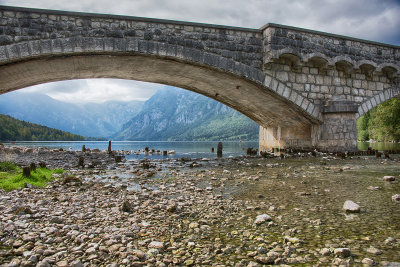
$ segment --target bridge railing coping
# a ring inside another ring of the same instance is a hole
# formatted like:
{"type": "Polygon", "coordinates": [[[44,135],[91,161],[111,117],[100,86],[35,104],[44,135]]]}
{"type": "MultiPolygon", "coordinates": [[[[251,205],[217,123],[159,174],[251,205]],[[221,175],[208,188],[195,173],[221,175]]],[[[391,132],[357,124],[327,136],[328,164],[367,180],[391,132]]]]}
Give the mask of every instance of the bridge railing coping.
{"type": "Polygon", "coordinates": [[[262,34],[265,29],[272,28],[277,28],[320,35],[340,39],[354,41],[369,44],[382,46],[396,49],[400,49],[400,46],[373,41],[358,38],[335,34],[319,31],[273,23],[268,23],[258,29],[248,28],[244,27],[228,26],[223,25],[202,23],[181,21],[165,19],[159,19],[133,16],[108,14],[92,13],[71,11],[67,11],[43,9],[0,5],[0,11],[29,12],[56,15],[74,16],[98,18],[126,20],[150,22],[166,24],[187,25],[198,27],[213,28],[229,30],[249,32],[262,34]]]}
{"type": "Polygon", "coordinates": [[[269,28],[277,28],[307,33],[325,36],[340,39],[352,41],[369,44],[382,46],[391,48],[400,49],[400,46],[389,44],[373,41],[358,38],[352,37],[336,34],[329,33],[320,31],[307,29],[298,27],[284,25],[273,23],[268,23],[261,27],[260,30],[263,31],[269,28]]]}
{"type": "Polygon", "coordinates": [[[107,19],[128,20],[146,22],[154,23],[171,24],[190,26],[198,27],[213,28],[228,30],[241,31],[257,33],[261,34],[262,32],[258,29],[247,28],[243,27],[227,26],[222,25],[192,22],[180,21],[176,20],[162,19],[142,17],[122,15],[105,14],[97,13],[80,12],[43,9],[35,8],[19,7],[0,5],[0,11],[26,12],[44,14],[53,15],[76,16],[83,17],[100,18],[107,19]]]}

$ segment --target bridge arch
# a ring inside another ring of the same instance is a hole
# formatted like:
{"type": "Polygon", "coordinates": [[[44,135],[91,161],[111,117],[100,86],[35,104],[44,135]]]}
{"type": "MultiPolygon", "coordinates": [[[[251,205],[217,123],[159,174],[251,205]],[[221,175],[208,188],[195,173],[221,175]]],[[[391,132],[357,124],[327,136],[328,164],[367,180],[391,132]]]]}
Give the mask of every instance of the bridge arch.
{"type": "Polygon", "coordinates": [[[208,96],[233,108],[249,117],[261,125],[310,125],[318,122],[319,110],[310,101],[299,95],[289,87],[278,81],[274,78],[264,74],[261,70],[222,56],[206,52],[199,48],[190,48],[176,44],[170,48],[166,43],[155,42],[151,40],[143,41],[134,37],[119,38],[115,37],[78,37],[45,40],[32,40],[3,46],[3,58],[0,62],[0,77],[2,93],[41,83],[73,79],[96,78],[114,78],[136,80],[170,85],[190,90],[208,96]]]}
{"type": "Polygon", "coordinates": [[[385,89],[378,94],[375,95],[371,97],[359,106],[358,111],[356,115],[356,119],[360,117],[380,104],[389,100],[395,97],[400,97],[400,86],[398,85],[393,87],[385,89]]]}

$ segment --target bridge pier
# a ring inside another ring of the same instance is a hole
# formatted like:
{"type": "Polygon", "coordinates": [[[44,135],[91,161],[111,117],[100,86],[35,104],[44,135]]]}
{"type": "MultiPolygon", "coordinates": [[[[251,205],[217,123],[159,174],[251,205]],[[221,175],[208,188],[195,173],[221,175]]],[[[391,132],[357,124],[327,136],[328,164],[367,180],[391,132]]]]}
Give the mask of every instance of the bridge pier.
{"type": "Polygon", "coordinates": [[[292,149],[311,150],[313,147],[315,142],[315,138],[313,138],[314,127],[310,126],[298,127],[292,127],[294,128],[276,126],[274,127],[265,127],[260,126],[259,139],[259,151],[279,151],[288,149],[292,149]]]}
{"type": "Polygon", "coordinates": [[[356,116],[359,106],[350,101],[330,101],[324,105],[322,116],[323,118],[323,123],[320,127],[320,134],[317,147],[321,150],[328,151],[353,151],[357,150],[357,139],[356,116]]]}
{"type": "Polygon", "coordinates": [[[324,105],[322,114],[323,122],[321,125],[317,125],[291,128],[283,127],[264,127],[260,126],[259,141],[259,151],[278,151],[291,149],[298,150],[309,150],[316,149],[320,151],[327,151],[331,152],[342,151],[353,151],[357,150],[357,139],[356,116],[358,106],[350,101],[330,101],[324,105]]]}

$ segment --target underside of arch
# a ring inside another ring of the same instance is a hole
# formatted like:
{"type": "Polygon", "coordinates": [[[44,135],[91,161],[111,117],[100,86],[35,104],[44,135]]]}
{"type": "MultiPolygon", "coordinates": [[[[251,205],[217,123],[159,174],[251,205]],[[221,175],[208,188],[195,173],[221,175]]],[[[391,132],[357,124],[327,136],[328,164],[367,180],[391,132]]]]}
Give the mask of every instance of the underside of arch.
{"type": "Polygon", "coordinates": [[[356,118],[360,117],[380,104],[391,99],[395,97],[400,97],[400,87],[399,85],[396,87],[392,87],[385,90],[373,96],[359,106],[358,111],[357,115],[356,113],[356,118]]]}
{"type": "Polygon", "coordinates": [[[33,59],[0,66],[0,93],[3,93],[42,83],[65,80],[92,78],[113,78],[143,81],[164,84],[179,87],[205,95],[229,106],[244,114],[263,126],[300,127],[310,126],[316,123],[295,105],[262,86],[232,74],[205,67],[187,63],[182,61],[151,56],[117,54],[113,55],[82,55],[55,56],[33,59]]]}

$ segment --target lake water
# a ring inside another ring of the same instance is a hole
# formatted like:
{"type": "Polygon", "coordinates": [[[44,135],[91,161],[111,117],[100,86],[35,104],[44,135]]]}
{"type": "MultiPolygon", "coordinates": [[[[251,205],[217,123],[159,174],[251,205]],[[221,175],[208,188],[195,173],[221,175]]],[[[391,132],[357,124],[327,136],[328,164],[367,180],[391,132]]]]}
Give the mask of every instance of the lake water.
{"type": "MultiPolygon", "coordinates": [[[[169,154],[168,157],[175,158],[187,157],[196,158],[211,158],[216,157],[216,153],[218,141],[175,141],[171,142],[165,141],[112,141],[112,149],[116,150],[135,151],[142,150],[146,147],[161,151],[166,150],[170,151],[175,150],[176,154],[169,154]],[[215,148],[214,153],[211,152],[211,148],[215,148]]],[[[38,142],[21,141],[11,143],[5,142],[4,144],[11,146],[41,147],[70,149],[75,150],[81,150],[84,144],[87,148],[94,149],[107,150],[108,146],[108,141],[76,141],[72,142],[58,141],[44,141],[38,142]]],[[[223,141],[223,157],[246,155],[246,151],[248,147],[258,148],[258,141],[223,141]]],[[[400,150],[400,143],[376,142],[377,143],[359,142],[358,145],[358,150],[367,150],[368,146],[378,150],[400,150]]],[[[164,157],[161,155],[145,155],[142,153],[139,155],[128,155],[127,158],[137,158],[150,157],[155,159],[164,157]]]]}
{"type": "MultiPolygon", "coordinates": [[[[112,150],[118,150],[133,151],[144,150],[147,146],[150,150],[153,149],[162,151],[165,150],[169,151],[173,150],[177,152],[174,154],[169,154],[168,157],[175,158],[189,157],[194,158],[209,158],[216,157],[216,154],[218,141],[176,141],[172,142],[164,141],[112,141],[112,150]],[[214,147],[214,153],[210,152],[212,147],[214,147]]],[[[75,150],[81,150],[83,145],[87,148],[93,149],[97,148],[101,150],[107,150],[108,146],[108,141],[86,141],[66,142],[62,141],[58,142],[53,141],[31,142],[18,141],[20,142],[10,143],[4,142],[5,145],[12,146],[41,147],[70,149],[75,150]]],[[[223,157],[246,155],[247,147],[258,148],[258,141],[223,141],[223,157]]],[[[141,158],[145,156],[142,152],[140,155],[128,155],[127,158],[141,158]]],[[[155,154],[147,156],[156,159],[164,156],[155,154]]]]}

